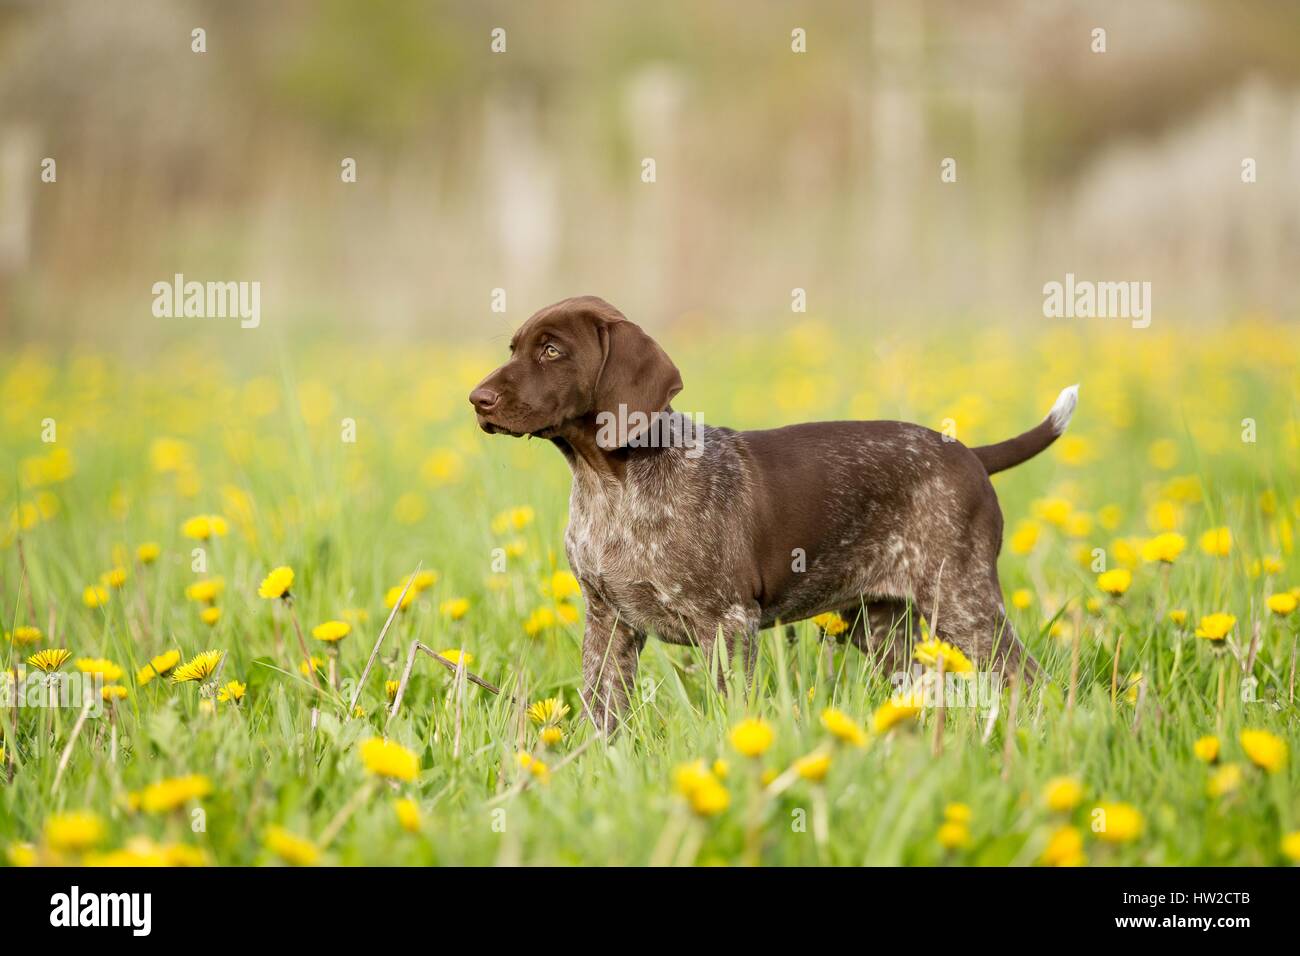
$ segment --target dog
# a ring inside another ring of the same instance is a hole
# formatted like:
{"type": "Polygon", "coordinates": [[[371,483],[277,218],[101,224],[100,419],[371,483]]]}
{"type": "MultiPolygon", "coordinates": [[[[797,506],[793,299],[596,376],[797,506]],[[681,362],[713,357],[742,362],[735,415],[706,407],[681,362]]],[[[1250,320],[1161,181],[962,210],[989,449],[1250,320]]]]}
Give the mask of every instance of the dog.
{"type": "Polygon", "coordinates": [[[599,732],[612,733],[626,711],[640,653],[649,635],[676,644],[698,644],[725,691],[722,662],[740,659],[751,669],[759,630],[833,611],[852,624],[846,638],[864,652],[906,668],[910,649],[894,638],[922,614],[934,635],[953,644],[979,665],[1035,676],[1039,666],[1022,647],[1006,614],[997,569],[1004,522],[990,477],[1044,451],[1065,429],[1077,404],[1078,385],[1065,388],[1041,424],[1006,442],[971,448],[920,425],[890,421],[825,421],[750,432],[700,425],[670,409],[683,384],[676,365],[651,337],[602,298],[583,296],[557,302],[533,314],[511,338],[509,360],[482,380],[469,395],[480,428],[490,434],[539,437],[555,443],[573,471],[566,553],[586,603],[582,701],[599,732]]]}

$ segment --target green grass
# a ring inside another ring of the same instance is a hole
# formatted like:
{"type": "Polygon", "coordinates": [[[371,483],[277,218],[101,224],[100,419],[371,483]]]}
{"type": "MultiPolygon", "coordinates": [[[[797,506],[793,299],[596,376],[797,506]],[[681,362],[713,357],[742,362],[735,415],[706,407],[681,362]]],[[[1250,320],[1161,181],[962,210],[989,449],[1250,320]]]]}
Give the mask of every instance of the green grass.
{"type": "MultiPolygon", "coordinates": [[[[35,623],[49,645],[120,663],[129,692],[113,718],[86,722],[56,792],[54,782],[77,712],[26,708],[2,721],[15,778],[0,790],[0,848],[29,843],[49,860],[42,831],[52,814],[85,808],[105,821],[104,851],[142,836],[197,847],[219,864],[276,862],[263,837],[272,824],[316,841],[367,780],[356,744],[386,731],[385,681],[399,678],[410,641],[472,653],[470,669],[506,691],[500,698],[469,684],[458,707],[454,675],[422,655],[388,736],[419,754],[418,780],[380,788],[344,822],[320,860],[340,864],[741,864],[1035,864],[1055,827],[1077,825],[1090,864],[1279,864],[1283,835],[1300,828],[1295,759],[1272,775],[1252,765],[1237,739],[1242,728],[1269,729],[1296,751],[1296,709],[1287,696],[1294,623],[1266,611],[1263,599],[1296,584],[1290,533],[1298,517],[1295,331],[1238,324],[1186,341],[1137,335],[1010,341],[999,333],[898,344],[883,363],[872,340],[809,324],[784,333],[744,336],[726,352],[672,348],[688,385],[678,407],[704,410],[707,421],[748,427],[833,417],[900,417],[938,427],[949,416],[970,444],[1001,439],[1036,422],[1062,384],[1084,381],[1071,444],[997,480],[1009,534],[1055,496],[1084,518],[1060,528],[1043,519],[1033,552],[1002,556],[1003,587],[1033,595],[1013,621],[1054,682],[1020,699],[1013,731],[1005,693],[991,722],[986,708],[948,708],[938,756],[933,709],[858,748],[837,745],[823,786],[799,779],[774,796],[760,780],[831,741],[817,716],[831,705],[865,723],[890,694],[889,676],[853,649],[823,642],[811,623],[764,635],[753,688],[719,696],[697,651],[648,643],[627,728],[611,744],[591,738],[578,702],[582,621],[524,634],[530,614],[555,605],[543,585],[563,563],[568,470],[550,446],[478,435],[462,396],[499,356],[428,348],[317,348],[238,366],[196,351],[166,355],[148,370],[117,359],[22,352],[0,365],[4,459],[14,463],[0,497],[8,532],[0,536],[4,630],[35,623]],[[361,608],[337,661],[343,680],[357,680],[387,611],[382,596],[420,563],[440,576],[395,622],[360,700],[367,716],[350,719],[343,694],[316,694],[298,671],[299,653],[287,609],[256,597],[261,576],[280,563],[295,568],[294,610],[304,629],[361,608]],[[247,683],[244,702],[204,713],[197,685],[132,679],[150,657],[167,649],[228,651],[222,677],[247,683]],[[198,578],[182,522],[206,512],[225,515],[231,531],[206,550],[209,573],[225,579],[220,622],[205,626],[184,589],[198,578]],[[729,807],[715,817],[695,817],[673,785],[675,766],[725,759],[729,807]],[[205,774],[212,793],[173,814],[131,813],[127,795],[161,778],[205,774]],[[1168,571],[1129,558],[1124,549],[1154,532],[1147,515],[1159,501],[1172,508],[1189,546],[1168,571]],[[1189,633],[1198,617],[1220,610],[1235,614],[1234,648],[1244,657],[1256,626],[1260,636],[1252,674],[1189,633]],[[83,606],[81,591],[146,540],[162,546],[157,564],[137,566],[103,609],[83,606]],[[1138,838],[1114,845],[1092,835],[1091,809],[1102,800],[1134,804],[1146,823],[1138,838]],[[1083,603],[1101,594],[1078,552],[1096,548],[1134,573],[1130,591],[1090,612],[1083,603]],[[557,696],[570,706],[562,742],[541,754],[536,729],[507,695],[524,703],[557,696]],[[1225,762],[1242,765],[1241,786],[1223,797],[1206,794],[1212,769],[1193,756],[1194,740],[1218,732],[1225,762]],[[752,761],[731,748],[728,731],[746,715],[762,716],[776,731],[771,749],[752,761]],[[1041,796],[1046,780],[1064,773],[1083,781],[1086,797],[1071,813],[1049,813],[1041,796]],[[950,802],[971,807],[968,847],[945,851],[935,837],[950,802]],[[1048,633],[1054,619],[1079,632],[1078,698],[1070,712],[1071,639],[1048,633]],[[1216,559],[1196,547],[1203,530],[1230,526],[1234,550],[1216,559]],[[517,751],[540,753],[550,780],[523,786],[517,751]],[[418,833],[400,828],[392,803],[412,796],[423,811],[418,833]],[[494,533],[495,515],[526,504],[536,515],[525,527],[494,533]],[[70,454],[71,474],[43,474],[37,460],[58,448],[70,454]],[[1165,469],[1148,462],[1153,441],[1170,440],[1177,460],[1165,469]],[[470,612],[453,622],[438,607],[448,598],[469,598],[470,612]],[[524,548],[494,577],[495,550],[517,540],[524,548]],[[1257,443],[1239,441],[1244,417],[1258,422],[1257,443]],[[340,441],[342,418],[356,419],[356,444],[340,441]],[[43,419],[56,420],[57,443],[40,442],[43,419]],[[1186,609],[1189,627],[1177,629],[1163,611],[1186,609]],[[1280,574],[1253,568],[1269,555],[1285,564],[1280,574]],[[1103,507],[1114,506],[1118,524],[1102,528],[1103,507]],[[1110,683],[1121,637],[1117,701],[1110,683]],[[840,374],[847,367],[875,370],[867,379],[840,374]]],[[[0,663],[18,666],[31,650],[0,643],[0,663]]]]}

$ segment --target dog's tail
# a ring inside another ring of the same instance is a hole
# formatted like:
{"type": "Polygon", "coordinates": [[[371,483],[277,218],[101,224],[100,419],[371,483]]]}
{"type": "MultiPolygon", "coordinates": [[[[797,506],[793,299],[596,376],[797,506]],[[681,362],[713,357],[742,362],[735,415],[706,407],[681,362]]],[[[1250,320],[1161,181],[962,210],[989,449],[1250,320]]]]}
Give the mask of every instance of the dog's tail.
{"type": "Polygon", "coordinates": [[[990,475],[1018,465],[1040,453],[1048,447],[1066,430],[1077,404],[1079,384],[1075,384],[1062,390],[1045,419],[1036,427],[1018,436],[1005,441],[972,449],[990,475]]]}

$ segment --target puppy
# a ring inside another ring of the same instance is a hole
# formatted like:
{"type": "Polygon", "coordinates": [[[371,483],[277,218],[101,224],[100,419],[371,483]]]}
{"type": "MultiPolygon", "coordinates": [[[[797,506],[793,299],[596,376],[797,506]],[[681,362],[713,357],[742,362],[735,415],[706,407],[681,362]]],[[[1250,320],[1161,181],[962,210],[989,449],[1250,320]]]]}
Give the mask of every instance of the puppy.
{"type": "Polygon", "coordinates": [[[483,380],[468,396],[484,432],[545,438],[561,450],[573,473],[565,553],[586,599],[582,697],[588,715],[602,733],[612,732],[627,706],[640,652],[649,634],[675,644],[698,643],[711,665],[722,651],[752,667],[758,630],[834,610],[852,624],[848,637],[859,649],[906,668],[910,649],[893,640],[913,604],[937,636],[954,644],[980,665],[1037,673],[1006,616],[996,566],[1004,523],[989,476],[1041,453],[1065,430],[1077,402],[1077,385],[1063,390],[1045,421],[1026,433],[998,444],[970,448],[919,425],[887,421],[823,422],[744,432],[700,425],[672,412],[670,403],[683,386],[679,372],[660,346],[608,302],[584,295],[539,310],[512,336],[509,360],[483,380]]]}

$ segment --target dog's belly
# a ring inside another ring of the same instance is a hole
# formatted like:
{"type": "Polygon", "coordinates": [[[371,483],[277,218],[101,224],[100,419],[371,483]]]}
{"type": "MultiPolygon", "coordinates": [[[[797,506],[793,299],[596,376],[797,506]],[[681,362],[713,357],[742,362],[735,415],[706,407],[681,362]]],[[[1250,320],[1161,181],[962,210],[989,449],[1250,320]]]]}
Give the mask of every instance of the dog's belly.
{"type": "Polygon", "coordinates": [[[912,578],[921,561],[921,547],[899,536],[873,541],[867,528],[857,534],[840,539],[836,547],[808,558],[808,566],[803,572],[792,575],[786,588],[763,605],[761,627],[771,627],[778,621],[790,623],[857,604],[865,599],[882,598],[910,599],[914,590],[912,578]]]}

